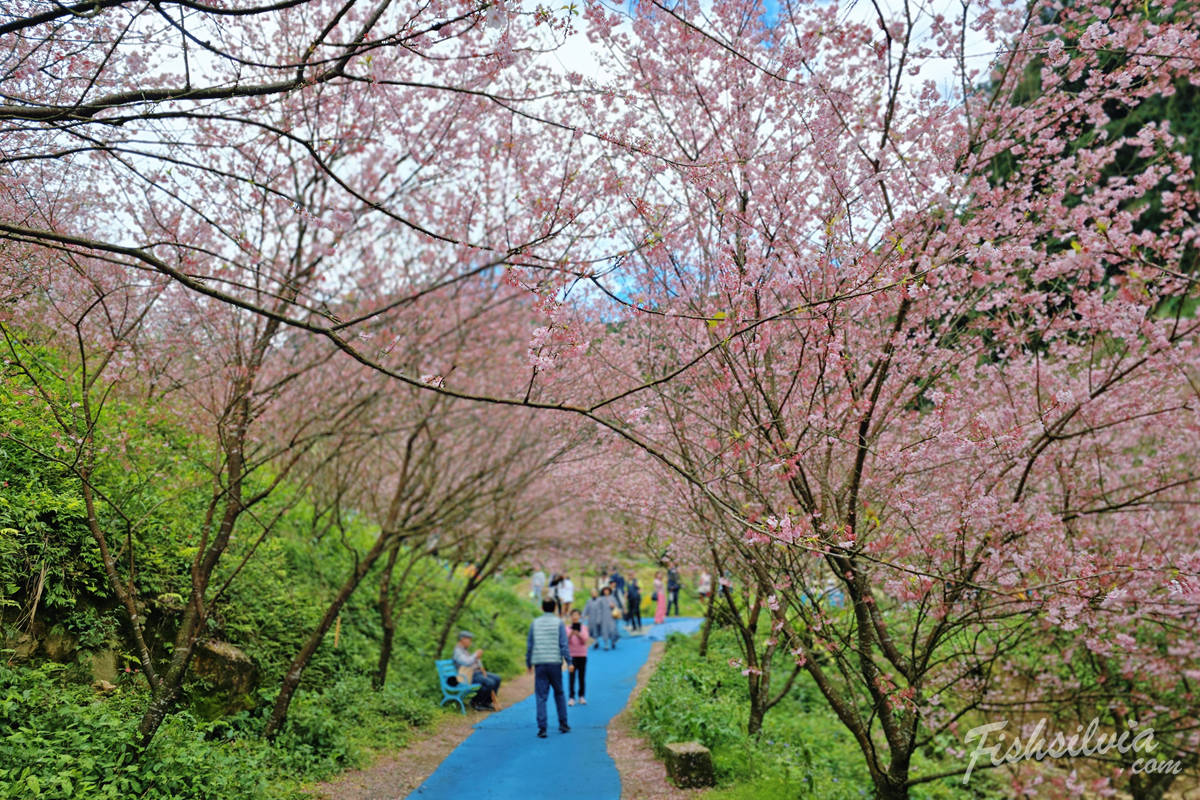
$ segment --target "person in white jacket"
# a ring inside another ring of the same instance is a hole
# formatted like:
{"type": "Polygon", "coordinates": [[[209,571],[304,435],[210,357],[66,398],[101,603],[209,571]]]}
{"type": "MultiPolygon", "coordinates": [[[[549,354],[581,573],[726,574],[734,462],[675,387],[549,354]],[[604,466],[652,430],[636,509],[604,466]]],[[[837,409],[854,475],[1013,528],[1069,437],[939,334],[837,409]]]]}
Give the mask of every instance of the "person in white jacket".
{"type": "Polygon", "coordinates": [[[559,602],[561,615],[565,617],[569,617],[574,597],[574,585],[567,574],[564,573],[560,582],[557,587],[557,598],[559,602]]]}

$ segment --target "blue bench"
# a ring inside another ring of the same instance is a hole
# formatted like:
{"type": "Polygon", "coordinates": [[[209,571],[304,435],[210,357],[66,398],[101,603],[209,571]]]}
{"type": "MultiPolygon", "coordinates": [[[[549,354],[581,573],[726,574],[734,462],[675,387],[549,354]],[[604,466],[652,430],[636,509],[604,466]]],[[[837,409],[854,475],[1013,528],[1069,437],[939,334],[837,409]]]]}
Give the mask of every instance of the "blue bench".
{"type": "Polygon", "coordinates": [[[459,703],[461,712],[465,715],[464,699],[481,688],[481,684],[472,683],[464,684],[458,682],[458,671],[452,659],[436,660],[436,665],[443,697],[440,705],[444,705],[451,700],[459,703]],[[451,684],[450,679],[454,679],[455,683],[451,684]]]}

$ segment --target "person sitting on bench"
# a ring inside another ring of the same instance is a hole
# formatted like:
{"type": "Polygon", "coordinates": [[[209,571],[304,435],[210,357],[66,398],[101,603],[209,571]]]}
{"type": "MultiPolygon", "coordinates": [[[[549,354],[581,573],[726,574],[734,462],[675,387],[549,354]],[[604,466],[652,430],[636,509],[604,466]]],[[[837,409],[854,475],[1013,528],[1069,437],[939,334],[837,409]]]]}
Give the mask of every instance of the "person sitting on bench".
{"type": "Polygon", "coordinates": [[[465,630],[458,633],[458,641],[454,649],[453,660],[459,671],[459,681],[463,683],[468,682],[481,685],[470,703],[475,710],[497,710],[496,695],[501,683],[500,676],[486,671],[481,660],[482,650],[470,651],[473,638],[473,634],[465,630]]]}

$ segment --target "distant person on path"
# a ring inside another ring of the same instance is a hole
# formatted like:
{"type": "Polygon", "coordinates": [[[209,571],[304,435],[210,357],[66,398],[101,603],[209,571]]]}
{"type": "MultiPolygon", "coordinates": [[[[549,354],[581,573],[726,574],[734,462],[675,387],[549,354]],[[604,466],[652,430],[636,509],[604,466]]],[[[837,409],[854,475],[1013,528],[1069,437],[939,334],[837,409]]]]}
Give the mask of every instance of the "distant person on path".
{"type": "Polygon", "coordinates": [[[654,591],[653,598],[656,603],[655,624],[662,624],[666,617],[667,599],[661,572],[656,572],[653,581],[654,591]]]}
{"type": "Polygon", "coordinates": [[[699,578],[697,590],[700,597],[707,600],[712,592],[712,576],[706,571],[702,571],[699,578]]]}
{"type": "Polygon", "coordinates": [[[561,603],[559,600],[559,586],[562,581],[562,575],[558,573],[554,573],[551,577],[549,584],[549,589],[551,597],[556,601],[556,613],[561,613],[561,603]]]}
{"type": "Polygon", "coordinates": [[[496,695],[501,683],[500,676],[486,671],[481,660],[482,650],[470,651],[473,638],[473,634],[465,630],[458,633],[458,641],[454,649],[453,658],[456,667],[459,671],[459,680],[482,685],[470,702],[474,710],[498,710],[496,706],[496,695]]]}
{"type": "Polygon", "coordinates": [[[626,618],[630,626],[631,630],[641,630],[641,605],[642,597],[636,576],[630,580],[626,597],[627,601],[627,611],[626,618]]]}
{"type": "Polygon", "coordinates": [[[615,618],[619,620],[624,617],[624,593],[617,586],[616,582],[610,581],[608,585],[612,599],[615,601],[619,612],[615,618]]]}
{"type": "Polygon", "coordinates": [[[559,611],[560,615],[565,616],[570,614],[574,596],[574,585],[568,575],[564,573],[561,581],[558,587],[559,611]]]}
{"type": "Polygon", "coordinates": [[[609,578],[610,585],[614,585],[614,596],[620,601],[626,593],[626,579],[620,573],[618,566],[614,566],[613,571],[609,578]]]}
{"type": "Polygon", "coordinates": [[[555,615],[555,603],[551,598],[542,602],[543,615],[531,622],[527,639],[526,663],[528,670],[535,673],[536,713],[539,738],[546,738],[547,718],[546,701],[550,688],[554,691],[560,732],[566,733],[570,731],[567,721],[567,704],[562,685],[562,664],[566,662],[568,671],[573,673],[575,668],[571,660],[566,629],[561,619],[555,615]]]}
{"type": "Polygon", "coordinates": [[[669,566],[667,574],[667,589],[669,594],[668,613],[671,613],[670,608],[674,608],[674,615],[679,616],[678,597],[681,585],[679,573],[673,564],[669,566]]]}
{"type": "Polygon", "coordinates": [[[539,566],[533,574],[531,584],[531,596],[535,601],[540,602],[545,591],[546,579],[546,574],[539,566]]]}
{"type": "Polygon", "coordinates": [[[568,647],[574,671],[569,673],[569,693],[568,706],[574,705],[576,696],[575,683],[578,678],[578,698],[581,705],[586,705],[585,692],[585,679],[588,656],[589,627],[581,621],[581,612],[576,609],[571,612],[571,623],[568,633],[568,647]]]}
{"type": "Polygon", "coordinates": [[[598,599],[600,610],[600,626],[596,631],[596,637],[608,640],[607,649],[611,650],[616,648],[616,643],[619,635],[617,622],[621,613],[619,605],[613,596],[610,587],[605,586],[598,599]]]}
{"type": "Polygon", "coordinates": [[[583,610],[583,618],[593,638],[593,648],[599,648],[600,644],[604,610],[599,598],[599,591],[592,588],[590,597],[583,610]]]}

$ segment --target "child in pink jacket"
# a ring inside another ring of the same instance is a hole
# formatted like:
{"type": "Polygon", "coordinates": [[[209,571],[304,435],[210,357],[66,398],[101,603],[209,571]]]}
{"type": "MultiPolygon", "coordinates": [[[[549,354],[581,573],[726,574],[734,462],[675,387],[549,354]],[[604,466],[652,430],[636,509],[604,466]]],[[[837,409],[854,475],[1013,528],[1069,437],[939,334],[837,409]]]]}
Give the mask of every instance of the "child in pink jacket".
{"type": "Polygon", "coordinates": [[[586,705],[585,692],[585,676],[588,652],[589,634],[588,627],[581,622],[581,612],[576,609],[570,612],[571,623],[568,627],[568,650],[574,666],[574,671],[569,673],[569,696],[568,705],[575,705],[575,682],[578,677],[579,695],[579,704],[586,705]]]}

